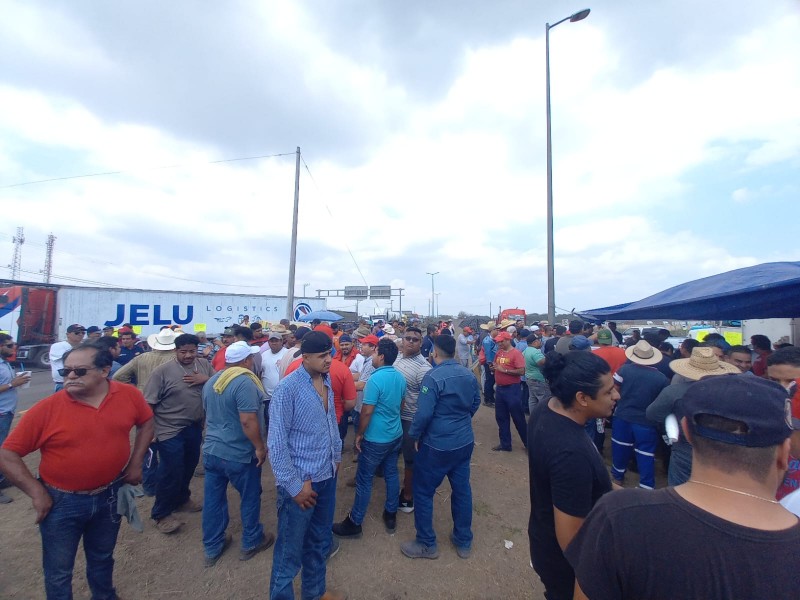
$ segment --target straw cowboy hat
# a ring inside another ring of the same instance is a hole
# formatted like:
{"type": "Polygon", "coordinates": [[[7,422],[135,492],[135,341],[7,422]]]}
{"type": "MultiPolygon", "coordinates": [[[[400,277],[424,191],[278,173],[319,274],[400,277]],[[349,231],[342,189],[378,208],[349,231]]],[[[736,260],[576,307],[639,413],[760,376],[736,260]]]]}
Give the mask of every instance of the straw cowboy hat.
{"type": "Polygon", "coordinates": [[[504,329],[515,324],[516,321],[515,321],[511,319],[503,319],[499,325],[497,326],[501,329],[504,329]]]}
{"type": "Polygon", "coordinates": [[[278,333],[282,335],[285,335],[291,332],[282,324],[277,324],[269,326],[269,333],[278,333]]]}
{"type": "Polygon", "coordinates": [[[634,345],[625,350],[626,357],[632,362],[640,365],[649,366],[659,363],[662,359],[662,354],[659,350],[654,348],[645,340],[641,340],[634,345]]]}
{"type": "Polygon", "coordinates": [[[707,376],[730,374],[739,374],[740,370],[735,366],[726,362],[721,362],[710,347],[694,347],[689,359],[678,359],[671,362],[670,367],[674,372],[688,379],[695,381],[707,376]]]}
{"type": "Polygon", "coordinates": [[[169,329],[164,329],[159,332],[152,334],[147,338],[148,345],[154,350],[175,350],[175,338],[184,332],[177,333],[169,329]]]}
{"type": "Polygon", "coordinates": [[[480,325],[480,328],[484,330],[490,331],[496,328],[496,321],[492,320],[488,322],[480,325]]]}

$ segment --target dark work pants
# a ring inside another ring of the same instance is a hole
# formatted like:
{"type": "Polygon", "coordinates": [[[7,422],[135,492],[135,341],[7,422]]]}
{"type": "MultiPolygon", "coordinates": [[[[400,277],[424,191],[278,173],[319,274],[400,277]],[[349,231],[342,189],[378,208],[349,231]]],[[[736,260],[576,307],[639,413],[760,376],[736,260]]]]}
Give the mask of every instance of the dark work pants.
{"type": "Polygon", "coordinates": [[[494,372],[490,369],[488,364],[484,364],[483,367],[485,375],[484,392],[484,402],[492,404],[495,403],[495,389],[494,391],[495,381],[494,372]]]}

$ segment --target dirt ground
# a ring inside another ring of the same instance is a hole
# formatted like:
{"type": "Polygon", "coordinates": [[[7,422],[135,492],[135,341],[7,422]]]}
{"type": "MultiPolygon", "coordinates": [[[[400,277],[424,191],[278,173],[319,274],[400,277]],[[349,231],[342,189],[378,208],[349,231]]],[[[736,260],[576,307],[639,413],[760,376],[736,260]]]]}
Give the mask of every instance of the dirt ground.
{"type": "MultiPolygon", "coordinates": [[[[386,490],[382,479],[377,479],[361,540],[341,540],[341,550],[328,564],[328,587],[346,592],[351,600],[447,598],[478,599],[542,598],[542,586],[529,564],[527,525],[529,510],[526,453],[517,439],[513,453],[495,453],[489,449],[498,442],[493,410],[482,405],[474,420],[476,444],[472,462],[474,544],[471,559],[460,560],[448,540],[452,525],[449,504],[450,487],[446,481],[436,494],[434,520],[440,551],[439,560],[411,560],[400,554],[399,543],[414,537],[413,514],[398,513],[398,531],[388,536],[380,520],[386,490]],[[514,544],[508,550],[506,540],[514,544]]],[[[167,537],[155,530],[149,516],[153,498],[139,498],[138,509],[145,522],[145,531],[140,535],[123,522],[116,549],[115,582],[121,598],[177,600],[187,598],[243,599],[267,598],[272,557],[272,548],[247,562],[237,560],[241,529],[238,512],[238,495],[230,488],[231,524],[234,544],[213,568],[204,569],[201,536],[201,513],[180,515],[188,524],[178,533],[167,537]]],[[[44,598],[41,564],[41,543],[29,498],[14,487],[5,492],[14,498],[13,504],[0,506],[0,598],[33,599],[44,598]]],[[[338,487],[336,520],[343,518],[352,504],[354,489],[344,484],[356,471],[349,448],[352,444],[352,428],[346,441],[338,487]]],[[[276,529],[275,485],[271,471],[267,466],[263,474],[262,521],[269,532],[276,529]]],[[[85,576],[85,562],[79,549],[73,584],[76,599],[90,598],[85,576]]],[[[193,478],[192,497],[202,501],[203,479],[193,478]]],[[[38,453],[28,458],[29,467],[35,468],[38,463],[38,453]]],[[[299,577],[295,587],[299,598],[299,577]]]]}

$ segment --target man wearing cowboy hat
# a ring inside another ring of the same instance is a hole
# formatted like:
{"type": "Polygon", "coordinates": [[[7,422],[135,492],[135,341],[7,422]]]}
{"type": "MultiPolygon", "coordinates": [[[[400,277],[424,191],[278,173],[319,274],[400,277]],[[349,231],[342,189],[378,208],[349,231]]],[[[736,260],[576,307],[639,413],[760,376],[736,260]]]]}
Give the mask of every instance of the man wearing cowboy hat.
{"type": "Polygon", "coordinates": [[[494,373],[491,368],[491,364],[494,360],[497,350],[497,345],[494,341],[493,337],[499,332],[496,322],[492,320],[487,323],[479,325],[481,329],[487,332],[482,341],[482,348],[484,352],[485,361],[484,366],[484,405],[491,407],[495,407],[495,380],[494,373]]]}
{"type": "MultiPolygon", "coordinates": [[[[673,360],[670,364],[671,368],[682,380],[664,388],[646,410],[646,417],[652,424],[663,427],[667,417],[675,413],[679,401],[694,383],[705,377],[739,373],[739,369],[733,365],[720,361],[711,347],[693,347],[690,358],[673,360]]],[[[685,438],[680,434],[678,440],[672,444],[668,471],[668,485],[673,486],[685,483],[691,475],[692,457],[692,448],[685,438]]]]}
{"type": "Polygon", "coordinates": [[[621,487],[631,456],[631,451],[635,451],[640,477],[639,486],[646,489],[655,489],[654,457],[659,435],[657,429],[647,418],[646,409],[669,384],[668,378],[655,367],[662,359],[662,353],[653,347],[645,340],[641,340],[634,346],[627,349],[625,354],[630,362],[619,368],[613,377],[621,396],[614,413],[612,440],[612,477],[621,487]]]}
{"type": "MultiPolygon", "coordinates": [[[[152,351],[141,354],[135,357],[121,368],[113,375],[112,379],[124,383],[134,383],[139,390],[143,392],[153,372],[160,366],[174,359],[176,332],[169,328],[165,328],[157,333],[152,334],[147,338],[147,342],[152,351]]],[[[143,489],[147,495],[155,495],[155,483],[158,465],[157,449],[156,444],[151,444],[148,455],[144,461],[143,472],[143,489]]]]}

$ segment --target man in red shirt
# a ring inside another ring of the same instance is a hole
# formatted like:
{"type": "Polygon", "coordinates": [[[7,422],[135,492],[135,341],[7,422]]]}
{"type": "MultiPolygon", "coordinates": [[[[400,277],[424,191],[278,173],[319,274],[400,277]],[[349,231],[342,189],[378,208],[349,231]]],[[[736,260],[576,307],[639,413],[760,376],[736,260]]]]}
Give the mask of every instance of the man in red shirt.
{"type": "Polygon", "coordinates": [[[597,342],[599,347],[592,351],[602,358],[610,366],[612,376],[628,360],[624,350],[617,346],[613,346],[613,332],[609,329],[600,329],[596,335],[597,342]]]}
{"type": "Polygon", "coordinates": [[[523,355],[512,346],[512,335],[505,331],[501,331],[494,339],[498,346],[498,350],[491,368],[494,373],[496,385],[495,394],[495,415],[499,430],[500,444],[492,448],[493,451],[501,451],[510,452],[512,448],[510,423],[512,419],[523,444],[527,448],[527,427],[521,401],[521,392],[520,381],[525,372],[525,361],[523,355]]]}
{"type": "Polygon", "coordinates": [[[60,374],[64,377],[64,389],[38,402],[28,411],[0,449],[0,468],[10,481],[31,498],[42,538],[43,562],[47,598],[71,597],[72,573],[79,542],[83,538],[87,579],[93,598],[117,598],[113,583],[113,554],[120,523],[117,513],[117,492],[122,484],[139,484],[142,479],[142,461],[154,433],[153,414],[141,392],[133,386],[107,380],[113,360],[108,350],[92,344],[86,344],[66,353],[60,374]],[[21,457],[40,450],[39,481],[32,475],[21,457]],[[130,430],[135,426],[137,431],[132,452],[130,444],[130,430]]]}
{"type": "Polygon", "coordinates": [[[344,334],[339,337],[339,350],[333,360],[344,363],[349,369],[353,362],[359,354],[358,352],[354,350],[354,345],[351,336],[344,334]]]}
{"type": "MultiPolygon", "coordinates": [[[[334,401],[337,423],[341,424],[343,413],[354,408],[357,395],[353,376],[348,367],[343,363],[334,359],[331,362],[330,374],[331,384],[334,395],[334,401]]],[[[285,375],[287,376],[298,368],[302,363],[303,359],[302,356],[291,363],[287,369],[285,375]]]]}

